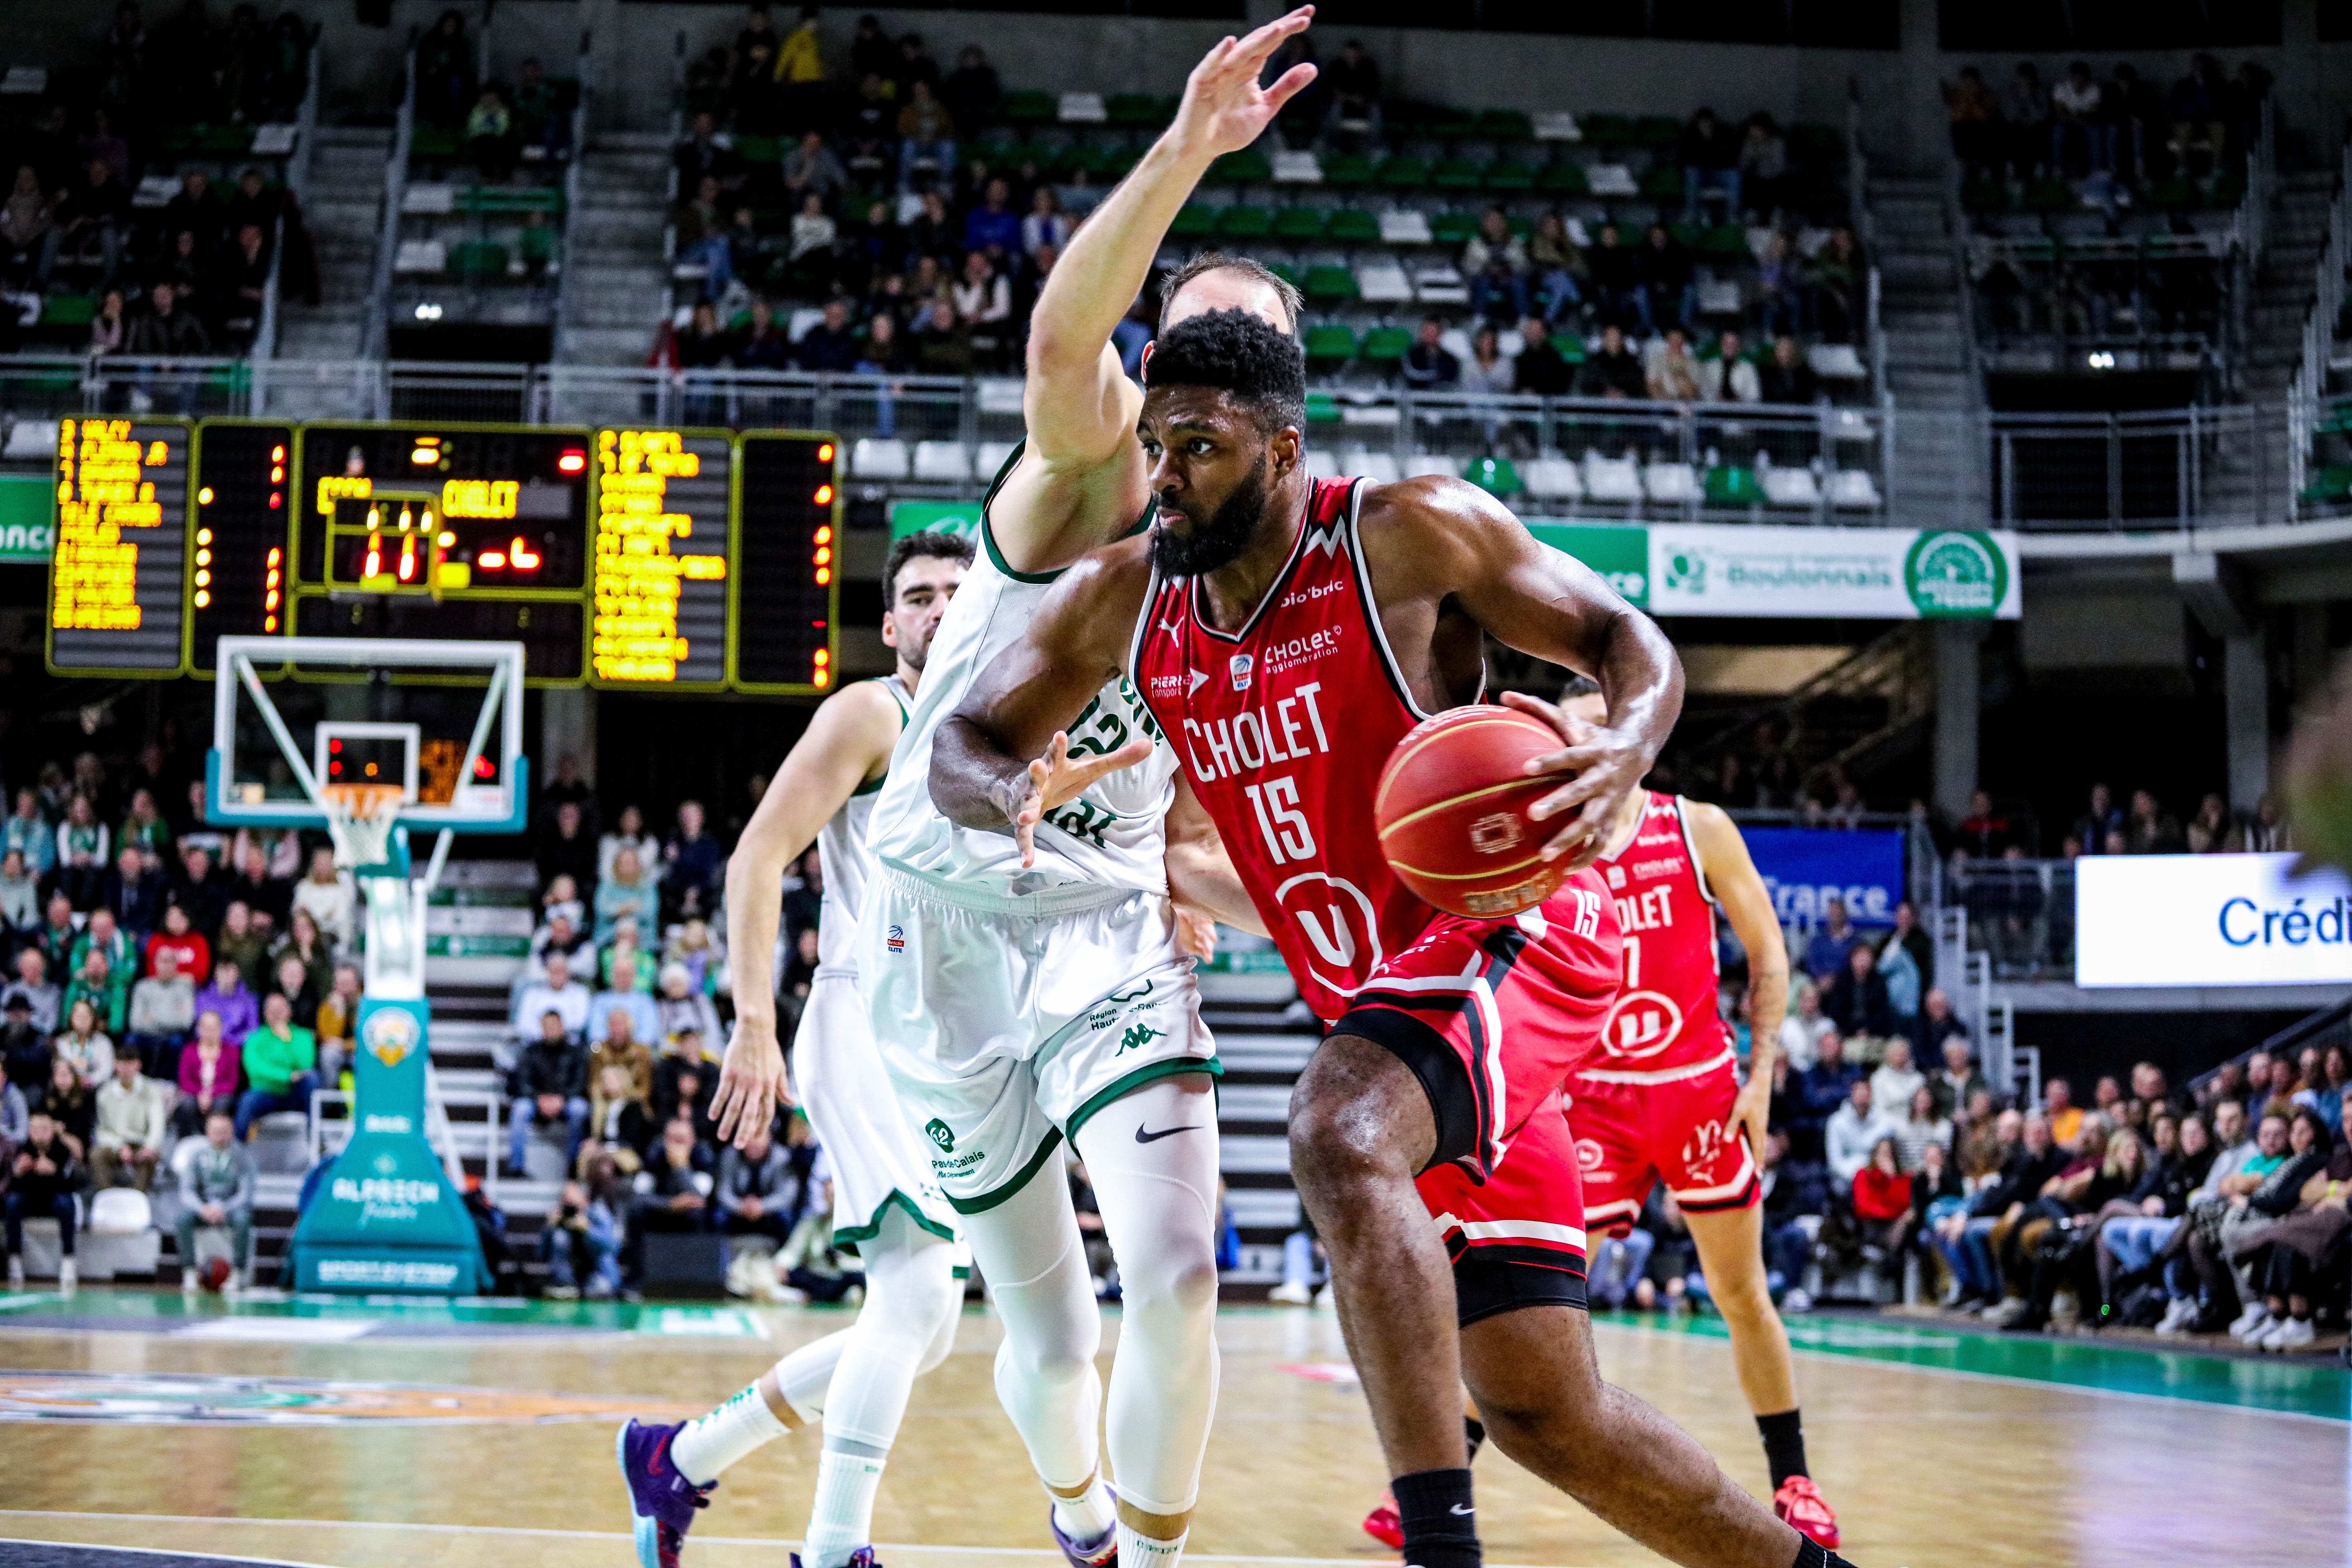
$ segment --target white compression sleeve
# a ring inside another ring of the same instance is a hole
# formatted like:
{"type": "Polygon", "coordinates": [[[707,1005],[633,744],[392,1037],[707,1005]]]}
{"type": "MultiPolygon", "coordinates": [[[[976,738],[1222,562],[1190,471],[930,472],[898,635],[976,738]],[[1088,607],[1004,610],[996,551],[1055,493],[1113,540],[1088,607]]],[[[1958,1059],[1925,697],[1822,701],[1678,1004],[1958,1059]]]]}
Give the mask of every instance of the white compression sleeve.
{"type": "Polygon", "coordinates": [[[1214,1262],[1219,1149],[1214,1097],[1208,1076],[1187,1074],[1151,1081],[1101,1110],[1080,1128],[1078,1143],[1118,1267],[1122,1326],[1110,1381],[1106,1427],[1110,1463],[1120,1498],[1152,1514],[1183,1514],[1193,1507],[1217,1388],[1220,1363],[1213,1331],[1218,1278],[1214,1262]]]}
{"type": "Polygon", "coordinates": [[[960,1217],[1005,1332],[996,1359],[995,1382],[1001,1402],[1026,1446],[1037,1472],[1049,1488],[1066,1489],[1083,1485],[1098,1471],[1101,1385],[1095,1363],[1102,1327],[1060,1159],[1055,1157],[1002,1205],[960,1217]]]}
{"type": "Polygon", "coordinates": [[[879,1237],[860,1248],[866,1266],[866,1300],[824,1399],[824,1438],[814,1504],[805,1537],[810,1568],[841,1568],[858,1547],[871,1543],[873,1506],[885,1462],[904,1417],[915,1377],[939,1363],[951,1348],[962,1287],[953,1275],[957,1249],[893,1211],[885,1217],[879,1237]]]}

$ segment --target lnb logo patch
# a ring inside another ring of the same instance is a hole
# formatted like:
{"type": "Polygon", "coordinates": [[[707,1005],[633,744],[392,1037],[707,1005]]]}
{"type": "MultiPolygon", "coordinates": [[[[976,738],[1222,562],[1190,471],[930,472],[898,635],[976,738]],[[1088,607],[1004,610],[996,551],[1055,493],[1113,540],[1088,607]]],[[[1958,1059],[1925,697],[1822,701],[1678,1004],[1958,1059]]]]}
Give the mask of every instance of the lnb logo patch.
{"type": "Polygon", "coordinates": [[[906,948],[906,942],[903,927],[894,924],[887,929],[886,942],[887,952],[894,956],[903,954],[906,948]]]}

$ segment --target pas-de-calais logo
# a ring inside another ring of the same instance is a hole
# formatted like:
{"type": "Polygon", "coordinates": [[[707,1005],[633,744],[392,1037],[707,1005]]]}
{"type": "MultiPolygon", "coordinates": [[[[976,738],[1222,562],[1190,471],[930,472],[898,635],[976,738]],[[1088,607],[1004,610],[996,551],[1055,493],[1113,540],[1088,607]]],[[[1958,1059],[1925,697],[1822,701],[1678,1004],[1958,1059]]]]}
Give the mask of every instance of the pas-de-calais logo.
{"type": "Polygon", "coordinates": [[[902,954],[907,947],[902,926],[894,924],[887,929],[886,942],[887,952],[894,956],[902,954]]]}
{"type": "Polygon", "coordinates": [[[1671,553],[1666,562],[1664,586],[1668,589],[1693,595],[1706,593],[1706,560],[1694,550],[1671,553]]]}
{"type": "Polygon", "coordinates": [[[1908,552],[1904,563],[1904,586],[1922,617],[1985,617],[1996,615],[2006,595],[2010,563],[1990,536],[1979,531],[1943,531],[1923,532],[1908,552]]]}
{"type": "Polygon", "coordinates": [[[1229,662],[1229,668],[1233,688],[1236,690],[1246,690],[1250,685],[1254,665],[1254,656],[1244,653],[1233,655],[1229,662]]]}
{"type": "Polygon", "coordinates": [[[419,1029],[415,1018],[404,1010],[387,1008],[373,1012],[363,1029],[362,1047],[386,1068],[396,1067],[418,1047],[419,1029]]]}
{"type": "Polygon", "coordinates": [[[925,1134],[944,1152],[952,1152],[955,1147],[955,1139],[951,1131],[943,1121],[934,1118],[924,1128],[925,1134]]]}
{"type": "Polygon", "coordinates": [[[1603,1045],[1612,1057],[1637,1060],[1657,1055],[1681,1036],[1684,1020],[1679,1007],[1672,999],[1657,993],[1643,991],[1625,994],[1617,1001],[1603,1026],[1603,1045]]]}

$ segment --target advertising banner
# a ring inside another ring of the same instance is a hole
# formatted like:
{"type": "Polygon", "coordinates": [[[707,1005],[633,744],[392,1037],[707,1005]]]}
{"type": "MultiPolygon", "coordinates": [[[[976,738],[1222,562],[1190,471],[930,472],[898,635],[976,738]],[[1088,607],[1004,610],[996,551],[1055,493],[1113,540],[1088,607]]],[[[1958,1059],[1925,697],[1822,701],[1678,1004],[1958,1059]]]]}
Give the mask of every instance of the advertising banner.
{"type": "Polygon", "coordinates": [[[2075,861],[2076,984],[2083,986],[2193,986],[2352,984],[2352,881],[2333,870],[2304,878],[2294,876],[2294,854],[2088,856],[2075,861]]]}
{"type": "Polygon", "coordinates": [[[1659,616],[1694,615],[1748,617],[2016,618],[2022,614],[2016,538],[2007,531],[1665,523],[1612,526],[1538,519],[1528,524],[1537,538],[1588,563],[1632,603],[1659,616]]]}
{"type": "Polygon", "coordinates": [[[1896,905],[1906,896],[1906,835],[1899,829],[1853,830],[1748,826],[1740,829],[1753,860],[1772,896],[1778,919],[1785,926],[1809,927],[1821,922],[1830,898],[1843,899],[1850,920],[1863,926],[1892,925],[1896,905]]]}
{"type": "Polygon", "coordinates": [[[982,504],[977,500],[966,502],[944,502],[922,500],[898,500],[890,507],[890,534],[893,542],[917,532],[934,531],[977,535],[982,504]]]}
{"type": "Polygon", "coordinates": [[[0,564],[16,563],[47,566],[51,556],[54,484],[46,475],[0,475],[0,564]]]}

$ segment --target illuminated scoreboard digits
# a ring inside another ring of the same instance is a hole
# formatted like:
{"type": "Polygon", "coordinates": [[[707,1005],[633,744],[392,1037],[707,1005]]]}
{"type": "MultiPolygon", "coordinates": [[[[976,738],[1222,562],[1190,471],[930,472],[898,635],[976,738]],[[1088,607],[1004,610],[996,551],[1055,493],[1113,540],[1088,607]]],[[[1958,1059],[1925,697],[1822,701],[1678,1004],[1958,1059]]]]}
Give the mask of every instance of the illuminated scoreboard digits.
{"type": "Polygon", "coordinates": [[[68,419],[60,421],[56,478],[57,510],[48,614],[51,666],[68,671],[174,674],[182,668],[185,585],[190,426],[172,420],[68,419]]]}
{"type": "Polygon", "coordinates": [[[838,444],[832,437],[765,433],[740,437],[738,514],[737,653],[733,684],[740,690],[783,693],[823,693],[834,686],[841,499],[838,492],[838,444]]]}
{"type": "Polygon", "coordinates": [[[191,664],[197,671],[214,668],[214,644],[221,635],[277,635],[288,630],[292,576],[288,559],[295,432],[290,426],[213,421],[199,426],[196,440],[196,488],[188,600],[191,626],[191,664]]]}
{"type": "Polygon", "coordinates": [[[727,435],[607,428],[597,433],[595,446],[593,598],[591,626],[591,673],[599,684],[661,684],[719,689],[724,686],[730,595],[729,563],[732,442],[727,435]]]}

